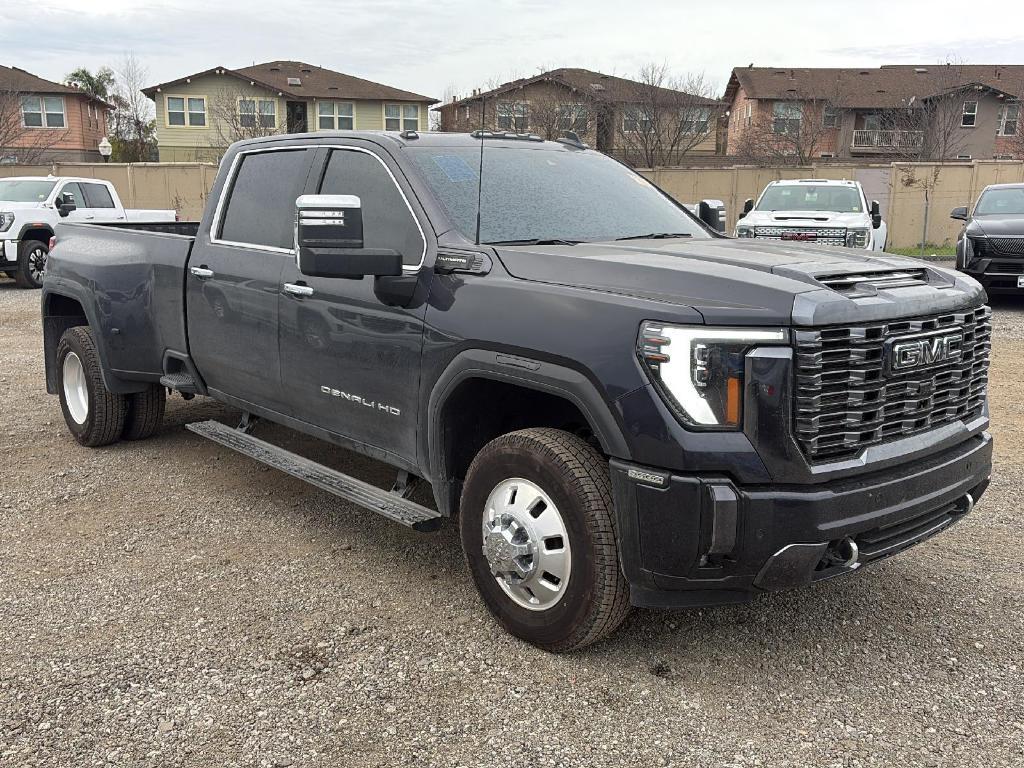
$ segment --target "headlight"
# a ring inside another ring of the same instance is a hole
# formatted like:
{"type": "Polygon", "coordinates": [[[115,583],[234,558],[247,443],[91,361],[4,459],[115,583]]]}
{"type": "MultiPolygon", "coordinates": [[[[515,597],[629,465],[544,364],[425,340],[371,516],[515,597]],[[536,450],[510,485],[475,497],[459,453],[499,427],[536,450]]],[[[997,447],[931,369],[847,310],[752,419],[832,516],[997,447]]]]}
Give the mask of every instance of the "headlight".
{"type": "Polygon", "coordinates": [[[647,321],[642,325],[638,346],[639,356],[662,395],[678,417],[691,426],[707,429],[736,430],[742,428],[745,364],[746,353],[759,344],[777,344],[786,341],[786,332],[780,329],[725,329],[673,326],[647,321]]]}
{"type": "Polygon", "coordinates": [[[9,230],[15,221],[15,213],[6,211],[4,212],[0,212],[0,232],[5,232],[9,230]]]}
{"type": "Polygon", "coordinates": [[[852,228],[847,231],[846,242],[846,247],[857,248],[867,248],[870,236],[870,230],[866,228],[852,228]]]}
{"type": "Polygon", "coordinates": [[[753,238],[755,235],[754,230],[754,226],[750,225],[743,225],[741,224],[736,226],[736,237],[741,238],[753,238]]]}

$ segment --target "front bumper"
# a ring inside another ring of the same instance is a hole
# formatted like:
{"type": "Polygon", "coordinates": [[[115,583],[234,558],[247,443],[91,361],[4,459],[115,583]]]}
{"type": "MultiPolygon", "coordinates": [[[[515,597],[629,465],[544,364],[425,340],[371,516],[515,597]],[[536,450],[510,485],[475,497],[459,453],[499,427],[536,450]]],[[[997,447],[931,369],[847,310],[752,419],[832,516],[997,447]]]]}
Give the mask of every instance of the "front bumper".
{"type": "Polygon", "coordinates": [[[1020,280],[1024,275],[1024,259],[1014,259],[1006,257],[1000,259],[986,258],[973,259],[966,267],[960,269],[960,271],[978,281],[989,294],[998,293],[1017,293],[1024,292],[1024,288],[1019,285],[1020,280]]]}
{"type": "Polygon", "coordinates": [[[991,474],[992,442],[988,433],[980,433],[938,454],[865,475],[810,485],[741,486],[726,477],[681,475],[613,460],[611,465],[622,567],[630,583],[632,604],[649,607],[678,608],[744,602],[761,592],[796,587],[847,573],[916,544],[961,520],[986,489],[991,474]],[[856,562],[849,562],[849,539],[860,552],[856,562]]]}
{"type": "Polygon", "coordinates": [[[9,262],[16,263],[18,257],[17,253],[18,249],[18,241],[14,240],[0,240],[0,262],[9,262]]]}

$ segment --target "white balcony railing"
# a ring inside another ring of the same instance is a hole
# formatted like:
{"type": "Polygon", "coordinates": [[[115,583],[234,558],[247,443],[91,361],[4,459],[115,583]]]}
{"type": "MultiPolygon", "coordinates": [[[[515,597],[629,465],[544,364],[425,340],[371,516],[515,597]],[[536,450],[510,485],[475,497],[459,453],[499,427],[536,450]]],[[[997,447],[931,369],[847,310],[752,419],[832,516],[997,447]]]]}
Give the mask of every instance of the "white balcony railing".
{"type": "Polygon", "coordinates": [[[894,150],[919,149],[923,143],[924,133],[920,131],[886,130],[854,130],[852,148],[894,150]]]}

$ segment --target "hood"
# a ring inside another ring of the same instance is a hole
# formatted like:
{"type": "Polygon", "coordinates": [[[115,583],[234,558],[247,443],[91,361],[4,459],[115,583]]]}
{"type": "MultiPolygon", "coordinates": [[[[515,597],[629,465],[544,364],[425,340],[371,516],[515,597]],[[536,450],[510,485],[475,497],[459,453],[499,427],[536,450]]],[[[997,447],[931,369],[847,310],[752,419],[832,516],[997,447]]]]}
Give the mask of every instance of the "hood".
{"type": "Polygon", "coordinates": [[[12,211],[30,209],[38,209],[46,206],[43,202],[22,202],[6,201],[0,200],[0,210],[12,211]]]}
{"type": "Polygon", "coordinates": [[[1024,236],[1024,215],[989,215],[974,218],[967,226],[968,234],[994,237],[1007,236],[1024,236]]]}
{"type": "Polygon", "coordinates": [[[856,213],[846,212],[814,211],[758,211],[754,210],[747,214],[739,223],[759,226],[770,225],[811,227],[842,226],[862,226],[869,218],[869,214],[865,212],[856,213]]]}
{"type": "Polygon", "coordinates": [[[574,246],[504,246],[496,249],[500,260],[512,276],[520,279],[616,293],[661,304],[663,309],[673,305],[697,309],[708,324],[817,325],[930,314],[981,303],[984,293],[974,280],[903,257],[870,255],[867,251],[751,239],[711,238],[633,241],[613,243],[584,243],[574,246]]]}

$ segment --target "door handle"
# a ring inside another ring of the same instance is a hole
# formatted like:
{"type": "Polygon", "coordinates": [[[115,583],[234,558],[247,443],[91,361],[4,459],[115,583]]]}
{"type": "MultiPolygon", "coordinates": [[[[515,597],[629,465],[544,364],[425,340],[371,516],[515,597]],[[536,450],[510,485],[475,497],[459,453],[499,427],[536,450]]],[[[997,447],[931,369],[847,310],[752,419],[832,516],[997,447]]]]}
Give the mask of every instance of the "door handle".
{"type": "Polygon", "coordinates": [[[206,279],[214,276],[213,270],[203,267],[198,267],[194,266],[190,268],[190,273],[201,279],[206,279]]]}
{"type": "Polygon", "coordinates": [[[283,287],[284,292],[296,296],[305,297],[310,296],[314,293],[314,289],[309,286],[301,284],[285,283],[283,287]]]}

